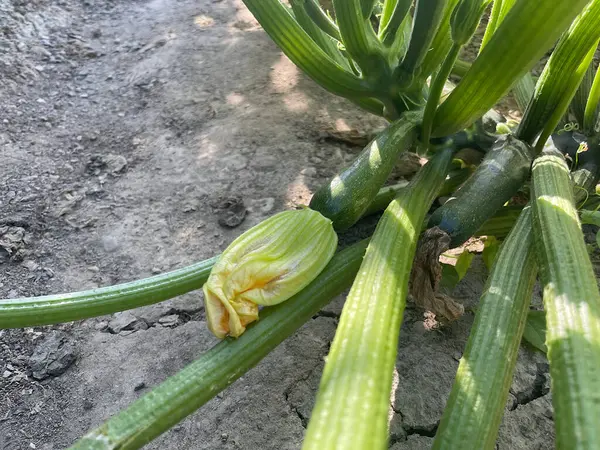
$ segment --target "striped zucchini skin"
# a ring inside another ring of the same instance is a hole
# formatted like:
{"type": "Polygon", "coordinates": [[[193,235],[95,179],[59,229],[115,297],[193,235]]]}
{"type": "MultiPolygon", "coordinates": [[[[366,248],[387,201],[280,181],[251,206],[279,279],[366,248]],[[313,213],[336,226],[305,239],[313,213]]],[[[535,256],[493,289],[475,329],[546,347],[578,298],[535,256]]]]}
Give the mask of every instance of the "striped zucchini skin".
{"type": "Polygon", "coordinates": [[[433,446],[434,450],[494,449],[497,435],[509,391],[528,312],[530,300],[537,273],[532,227],[532,207],[526,206],[503,245],[486,284],[464,354],[459,365],[457,373],[433,446]]]}
{"type": "Polygon", "coordinates": [[[504,203],[514,196],[527,178],[534,155],[531,146],[509,135],[500,138],[485,156],[482,162],[472,175],[443,206],[434,212],[429,221],[429,227],[437,226],[450,235],[452,248],[461,244],[478,231],[484,223],[500,209],[504,203]]]}
{"type": "Polygon", "coordinates": [[[451,164],[452,150],[443,150],[421,169],[412,181],[388,207],[379,222],[345,304],[333,343],[324,369],[316,402],[306,433],[303,450],[357,449],[380,450],[386,448],[388,435],[387,420],[393,369],[396,357],[398,337],[407,295],[409,277],[420,231],[425,215],[443,182],[451,164]]]}
{"type": "Polygon", "coordinates": [[[404,114],[371,142],[350,166],[334,177],[330,182],[319,189],[312,198],[309,206],[333,221],[334,228],[339,231],[349,228],[362,216],[388,177],[394,166],[400,153],[410,148],[416,138],[416,131],[421,113],[409,112],[404,114]]]}
{"type": "Polygon", "coordinates": [[[587,252],[578,216],[574,204],[568,168],[562,155],[553,147],[547,146],[533,164],[534,230],[537,254],[544,291],[543,295],[547,319],[547,330],[546,341],[552,384],[553,404],[555,413],[556,443],[558,449],[597,449],[600,444],[600,349],[600,296],[593,268],[587,252]]]}

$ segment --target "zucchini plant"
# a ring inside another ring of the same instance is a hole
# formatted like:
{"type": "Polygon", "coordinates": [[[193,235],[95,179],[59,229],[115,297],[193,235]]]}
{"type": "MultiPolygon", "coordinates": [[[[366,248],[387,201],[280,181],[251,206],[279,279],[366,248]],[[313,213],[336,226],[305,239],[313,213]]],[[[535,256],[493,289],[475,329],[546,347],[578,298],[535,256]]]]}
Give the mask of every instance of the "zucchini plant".
{"type": "MultiPolygon", "coordinates": [[[[72,321],[147,305],[203,288],[208,327],[223,341],[188,366],[75,443],[72,449],[138,449],[190,414],[244,374],[338,294],[351,287],[328,358],[302,448],[309,449],[384,449],[388,441],[387,417],[400,329],[409,289],[416,302],[443,316],[450,300],[439,291],[440,253],[481,235],[503,242],[495,257],[433,446],[437,449],[493,449],[522,338],[534,334],[537,347],[548,352],[558,449],[593,449],[600,441],[600,293],[584,241],[578,209],[584,207],[584,220],[594,224],[593,193],[600,174],[600,74],[593,62],[600,38],[600,0],[333,0],[333,11],[326,11],[317,0],[242,0],[262,27],[292,62],[320,86],[389,121],[388,125],[349,166],[316,191],[308,207],[275,215],[237,238],[221,255],[172,272],[128,283],[83,292],[0,301],[0,328],[18,328],[72,321]],[[495,132],[484,131],[482,117],[512,90],[524,117],[516,126],[497,125],[495,132]],[[372,238],[336,252],[337,235],[354,226],[361,217],[383,211],[372,238]],[[384,186],[401,152],[415,151],[428,160],[411,181],[395,186],[384,186]],[[472,61],[460,60],[461,51],[479,27],[486,12],[491,11],[477,58],[472,61]],[[528,322],[530,297],[539,272],[547,318],[528,322]],[[468,162],[459,151],[469,147],[481,153],[481,163],[468,162]],[[531,71],[550,50],[551,54],[535,84],[531,71]],[[539,323],[545,323],[545,344],[536,333],[524,331],[539,323]],[[443,99],[441,95],[450,82],[452,91],[443,99]],[[435,252],[424,248],[435,238],[435,252]],[[425,286],[429,300],[415,286],[425,286]]],[[[461,307],[457,313],[443,318],[460,321],[461,307]]]]}

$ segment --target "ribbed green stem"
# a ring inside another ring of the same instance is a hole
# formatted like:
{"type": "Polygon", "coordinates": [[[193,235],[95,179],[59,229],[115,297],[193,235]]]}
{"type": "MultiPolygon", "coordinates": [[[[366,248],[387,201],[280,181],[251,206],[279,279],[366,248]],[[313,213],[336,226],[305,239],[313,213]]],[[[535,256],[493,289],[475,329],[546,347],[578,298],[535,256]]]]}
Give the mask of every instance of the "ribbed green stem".
{"type": "Polygon", "coordinates": [[[386,1],[384,5],[384,13],[381,20],[379,33],[378,34],[379,38],[386,46],[390,46],[394,41],[399,28],[407,15],[412,4],[412,0],[395,0],[393,1],[386,1]],[[389,11],[393,4],[393,11],[389,11]]]}
{"type": "Polygon", "coordinates": [[[471,63],[459,59],[457,60],[456,60],[451,73],[456,76],[463,78],[467,72],[470,68],[471,67],[471,63]]]}
{"type": "Polygon", "coordinates": [[[323,10],[317,1],[318,0],[304,0],[304,7],[308,15],[319,28],[334,39],[341,42],[341,38],[338,27],[335,23],[323,10]]]}
{"type": "Polygon", "coordinates": [[[555,124],[550,133],[567,110],[563,107],[558,110],[557,105],[567,99],[569,105],[589,66],[590,51],[593,54],[600,38],[600,0],[594,0],[589,3],[564,34],[555,48],[542,73],[536,86],[534,95],[528,107],[520,124],[518,134],[521,139],[531,142],[544,128],[546,132],[550,127],[547,122],[551,121],[555,124]]]}
{"type": "Polygon", "coordinates": [[[535,91],[535,83],[530,73],[526,73],[523,77],[518,80],[512,90],[515,100],[521,112],[525,112],[528,105],[535,91]]]}
{"type": "Polygon", "coordinates": [[[374,7],[378,0],[360,0],[361,11],[363,16],[365,19],[369,19],[371,16],[373,12],[374,7]]]}
{"type": "Polygon", "coordinates": [[[589,94],[585,109],[583,125],[584,130],[588,133],[594,134],[598,119],[598,106],[600,102],[600,70],[597,69],[589,94]]]}
{"type": "Polygon", "coordinates": [[[450,31],[450,20],[454,9],[458,3],[459,0],[449,0],[447,3],[442,20],[438,26],[435,36],[425,57],[419,70],[421,78],[424,79],[434,73],[443,62],[446,56],[453,44],[450,31]]]}
{"type": "MultiPolygon", "coordinates": [[[[338,47],[338,42],[326,33],[319,27],[315,23],[312,19],[307,10],[314,0],[292,0],[290,3],[295,18],[298,23],[320,48],[334,61],[346,70],[351,70],[348,61],[341,52],[338,47]]],[[[316,4],[319,9],[321,8],[316,4]]]]}
{"type": "Polygon", "coordinates": [[[285,339],[291,335],[334,297],[344,291],[352,282],[361,262],[367,242],[362,241],[337,254],[325,269],[308,287],[282,304],[264,309],[259,322],[252,326],[238,339],[228,339],[218,344],[194,362],[170,378],[98,428],[88,433],[70,449],[75,450],[130,450],[140,448],[196,410],[248,371],[285,339]]]}
{"type": "Polygon", "coordinates": [[[184,268],[145,279],[123,284],[74,293],[15,299],[0,300],[0,329],[9,328],[16,328],[45,325],[71,321],[108,314],[160,302],[202,287],[217,259],[215,257],[184,268]]]}
{"type": "Polygon", "coordinates": [[[600,296],[593,268],[589,258],[575,207],[568,168],[563,157],[557,150],[547,147],[542,155],[535,160],[533,165],[534,231],[538,261],[544,290],[543,294],[547,320],[547,332],[546,341],[550,366],[556,435],[556,447],[560,449],[597,449],[600,441],[600,322],[600,296]]]}
{"type": "Polygon", "coordinates": [[[347,52],[358,65],[365,77],[376,80],[382,77],[389,76],[389,71],[384,54],[383,46],[377,37],[371,25],[369,18],[363,17],[361,0],[334,0],[333,3],[337,21],[342,39],[347,52]]]}
{"type": "MultiPolygon", "coordinates": [[[[598,42],[597,40],[586,56],[574,70],[569,85],[564,86],[563,96],[555,100],[554,109],[545,120],[542,132],[536,144],[536,151],[540,152],[548,139],[555,130],[562,119],[567,112],[572,99],[576,92],[584,76],[588,66],[591,62],[595,53],[598,42]]],[[[521,125],[518,132],[521,133],[521,125]]],[[[532,104],[536,102],[534,100],[532,104]]]]}
{"type": "Polygon", "coordinates": [[[584,120],[586,105],[588,101],[594,78],[594,62],[592,61],[587,69],[584,77],[570,105],[570,110],[581,129],[585,134],[589,135],[591,134],[590,130],[586,130],[584,124],[584,120]]]}
{"type": "Polygon", "coordinates": [[[480,49],[480,51],[483,49],[499,26],[500,24],[517,0],[493,0],[493,6],[491,14],[485,32],[480,49]]]}
{"type": "MultiPolygon", "coordinates": [[[[492,11],[485,32],[479,52],[481,52],[488,42],[498,27],[514,4],[516,0],[494,0],[492,11]]],[[[515,84],[512,89],[513,94],[518,107],[521,112],[525,112],[528,104],[535,90],[535,83],[530,73],[525,73],[515,84]]]]}
{"type": "Polygon", "coordinates": [[[419,69],[426,56],[430,49],[438,28],[444,17],[449,0],[417,0],[415,10],[413,27],[407,52],[399,67],[394,71],[394,79],[399,82],[401,86],[411,86],[414,79],[419,78],[419,69]]]}
{"type": "Polygon", "coordinates": [[[424,113],[421,131],[421,142],[425,144],[429,143],[435,113],[439,103],[443,89],[458,56],[461,48],[461,44],[454,44],[437,74],[430,87],[430,91],[424,113]]]}
{"type": "Polygon", "coordinates": [[[295,64],[316,82],[331,92],[338,95],[351,98],[369,96],[371,90],[365,81],[346,70],[334,61],[315,43],[290,14],[285,6],[278,0],[243,0],[247,7],[271,38],[295,64]]]}
{"type": "Polygon", "coordinates": [[[491,13],[488,19],[488,23],[483,37],[479,52],[481,52],[487,44],[495,32],[500,22],[500,12],[501,14],[503,0],[493,0],[493,5],[491,13]]]}
{"type": "Polygon", "coordinates": [[[317,397],[303,446],[303,450],[360,449],[384,450],[387,443],[387,420],[393,368],[396,356],[399,331],[405,305],[411,266],[422,222],[446,175],[451,161],[452,150],[444,150],[433,158],[387,208],[378,225],[352,288],[347,298],[333,343],[326,362],[317,397]]]}
{"type": "Polygon", "coordinates": [[[545,0],[527,1],[523,0],[517,2],[511,9],[458,86],[439,107],[435,119],[432,135],[436,137],[448,135],[466,127],[486,112],[513,86],[515,82],[531,69],[584,7],[588,0],[545,0]]]}
{"type": "MultiPolygon", "coordinates": [[[[405,181],[400,183],[382,188],[364,213],[362,217],[365,217],[385,210],[394,198],[397,197],[402,189],[406,188],[409,182],[405,181]]],[[[438,197],[449,195],[457,189],[461,184],[467,180],[472,171],[468,168],[451,170],[438,193],[438,197]]]]}
{"type": "Polygon", "coordinates": [[[537,273],[532,230],[531,210],[529,206],[522,211],[516,224],[505,241],[495,262],[478,306],[476,315],[465,351],[461,359],[457,373],[433,446],[434,450],[494,449],[510,386],[526,321],[531,296],[537,273]]]}
{"type": "MultiPolygon", "coordinates": [[[[380,38],[381,36],[381,32],[388,24],[397,6],[399,0],[384,0],[382,7],[382,11],[379,24],[380,38]]],[[[407,0],[402,0],[405,1],[407,0]]]]}

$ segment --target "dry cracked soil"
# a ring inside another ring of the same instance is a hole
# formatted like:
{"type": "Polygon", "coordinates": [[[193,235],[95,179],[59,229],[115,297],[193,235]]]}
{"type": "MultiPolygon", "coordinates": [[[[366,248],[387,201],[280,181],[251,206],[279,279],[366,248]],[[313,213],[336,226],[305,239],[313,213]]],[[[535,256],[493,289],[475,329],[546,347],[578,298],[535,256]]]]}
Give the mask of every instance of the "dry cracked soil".
{"type": "MultiPolygon", "coordinates": [[[[304,77],[274,46],[239,0],[0,0],[0,297],[11,298],[73,291],[125,282],[180,267],[217,254],[236,236],[275,212],[308,202],[313,190],[353,158],[360,149],[331,136],[369,133],[382,125],[380,120],[329,94],[304,77]],[[223,215],[222,205],[234,206],[231,214],[223,215]]],[[[207,332],[200,291],[173,300],[127,312],[62,325],[0,331],[0,450],[62,449],[202,354],[217,341],[207,332]]],[[[343,296],[335,300],[252,370],[198,411],[146,447],[157,449],[300,449],[323,364],[343,305],[343,296]]],[[[423,313],[408,307],[401,335],[390,415],[390,447],[395,450],[430,448],[473,318],[471,311],[454,324],[436,331],[425,330],[423,313]]],[[[547,361],[541,354],[522,348],[497,445],[497,449],[553,449],[554,436],[547,361]]],[[[468,305],[475,305],[487,273],[479,263],[452,293],[468,305]]]]}

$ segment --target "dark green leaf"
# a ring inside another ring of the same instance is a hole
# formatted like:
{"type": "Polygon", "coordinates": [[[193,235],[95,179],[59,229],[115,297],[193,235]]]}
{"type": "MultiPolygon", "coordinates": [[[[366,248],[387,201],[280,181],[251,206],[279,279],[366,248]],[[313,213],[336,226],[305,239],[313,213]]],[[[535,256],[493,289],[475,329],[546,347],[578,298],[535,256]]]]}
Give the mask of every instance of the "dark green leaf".
{"type": "Polygon", "coordinates": [[[537,349],[545,353],[548,351],[545,343],[546,337],[546,316],[544,311],[531,310],[528,314],[523,335],[523,338],[530,344],[537,349]]]}

